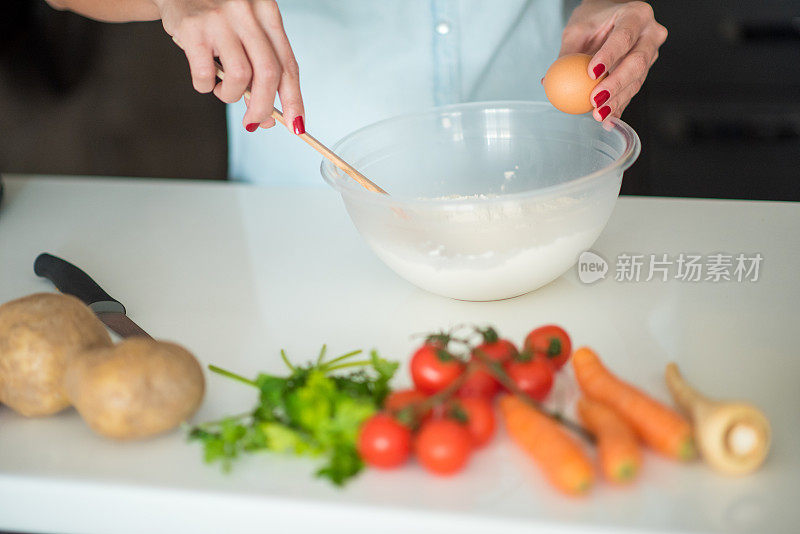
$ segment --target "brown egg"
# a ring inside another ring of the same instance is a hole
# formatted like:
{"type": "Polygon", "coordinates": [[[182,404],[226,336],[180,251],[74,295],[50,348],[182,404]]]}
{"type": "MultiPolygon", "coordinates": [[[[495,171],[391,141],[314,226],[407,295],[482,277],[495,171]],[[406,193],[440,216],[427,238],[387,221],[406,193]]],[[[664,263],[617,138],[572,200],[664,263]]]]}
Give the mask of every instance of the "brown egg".
{"type": "Polygon", "coordinates": [[[570,54],[557,59],[549,68],[543,80],[546,96],[553,106],[563,112],[573,114],[580,114],[588,112],[593,109],[590,97],[592,91],[602,78],[595,80],[591,79],[588,74],[588,66],[592,56],[585,54],[570,54]]]}

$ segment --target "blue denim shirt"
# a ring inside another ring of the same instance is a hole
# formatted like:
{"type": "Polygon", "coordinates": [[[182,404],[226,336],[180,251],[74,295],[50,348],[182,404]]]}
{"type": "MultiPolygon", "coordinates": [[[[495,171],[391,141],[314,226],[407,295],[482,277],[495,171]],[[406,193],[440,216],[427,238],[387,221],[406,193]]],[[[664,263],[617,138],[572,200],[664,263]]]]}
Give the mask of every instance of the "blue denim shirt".
{"type": "MultiPolygon", "coordinates": [[[[299,64],[307,131],[329,146],[353,130],[391,116],[458,102],[492,100],[544,100],[540,79],[558,53],[563,22],[562,0],[279,0],[285,26],[299,64]]],[[[281,127],[249,133],[243,129],[244,103],[228,105],[229,167],[231,179],[274,184],[323,184],[319,171],[320,157],[315,151],[281,127]]]]}

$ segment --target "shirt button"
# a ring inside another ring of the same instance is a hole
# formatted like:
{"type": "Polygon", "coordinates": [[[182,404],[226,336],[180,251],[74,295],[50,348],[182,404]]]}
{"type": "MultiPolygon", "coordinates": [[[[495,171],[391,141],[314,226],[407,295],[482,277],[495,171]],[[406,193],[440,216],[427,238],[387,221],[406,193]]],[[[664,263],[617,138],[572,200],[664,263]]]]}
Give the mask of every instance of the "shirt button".
{"type": "Polygon", "coordinates": [[[437,33],[441,35],[445,35],[449,33],[451,29],[451,24],[445,21],[440,21],[435,27],[436,34],[437,33]]]}

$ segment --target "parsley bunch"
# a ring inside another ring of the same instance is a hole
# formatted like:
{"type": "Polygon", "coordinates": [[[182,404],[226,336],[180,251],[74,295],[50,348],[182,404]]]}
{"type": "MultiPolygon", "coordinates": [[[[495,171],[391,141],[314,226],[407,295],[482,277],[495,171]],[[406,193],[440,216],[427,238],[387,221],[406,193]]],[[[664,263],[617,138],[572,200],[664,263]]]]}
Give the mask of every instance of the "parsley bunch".
{"type": "Polygon", "coordinates": [[[376,351],[372,351],[368,359],[351,360],[362,352],[354,351],[326,361],[324,345],[317,359],[303,366],[292,365],[282,350],[281,355],[289,370],[288,376],[261,374],[252,380],[212,365],[208,368],[214,372],[258,389],[259,399],[257,406],[250,412],[194,426],[189,429],[189,439],[203,442],[205,462],[221,462],[223,470],[230,470],[233,460],[243,453],[270,451],[325,457],[325,462],[316,474],[340,486],[364,467],[356,449],[356,441],[360,425],[379,409],[390,389],[388,384],[399,364],[382,359],[376,351]]]}

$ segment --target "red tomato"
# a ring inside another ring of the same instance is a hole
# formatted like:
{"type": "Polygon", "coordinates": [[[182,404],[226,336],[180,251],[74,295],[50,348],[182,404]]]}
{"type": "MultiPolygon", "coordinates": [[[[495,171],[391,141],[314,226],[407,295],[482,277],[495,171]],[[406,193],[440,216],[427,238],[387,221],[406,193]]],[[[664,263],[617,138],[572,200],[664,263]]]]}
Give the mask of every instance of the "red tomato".
{"type": "Polygon", "coordinates": [[[463,411],[463,415],[467,417],[466,426],[475,447],[481,447],[487,444],[494,434],[495,428],[495,417],[491,402],[484,398],[476,397],[459,399],[453,403],[453,408],[463,411]]]}
{"type": "MultiPolygon", "coordinates": [[[[386,398],[384,402],[384,409],[395,416],[406,408],[414,407],[413,414],[409,414],[409,419],[414,420],[409,422],[415,423],[425,419],[430,413],[430,407],[422,413],[417,407],[429,396],[415,389],[405,389],[391,392],[386,398]]],[[[407,422],[404,418],[403,422],[407,422]]]]}
{"type": "Polygon", "coordinates": [[[434,419],[425,422],[417,435],[414,444],[414,449],[418,459],[425,469],[439,475],[449,475],[461,470],[466,464],[471,453],[472,439],[466,427],[458,422],[448,419],[434,419]]]}
{"type": "Polygon", "coordinates": [[[464,364],[459,360],[449,355],[442,348],[430,344],[426,344],[416,351],[411,360],[410,367],[413,382],[418,390],[428,394],[432,394],[444,389],[460,376],[464,368],[464,364]]]}
{"type": "Polygon", "coordinates": [[[389,415],[384,413],[378,413],[367,420],[361,427],[357,443],[357,448],[359,455],[365,463],[373,467],[388,468],[399,466],[407,460],[411,452],[412,438],[411,431],[405,426],[401,424],[389,415]]]}
{"type": "Polygon", "coordinates": [[[390,412],[396,412],[410,405],[421,403],[429,397],[425,394],[415,389],[393,390],[384,400],[384,408],[390,412]]]}
{"type": "Polygon", "coordinates": [[[459,390],[458,395],[462,397],[481,397],[492,398],[500,389],[498,382],[474,352],[480,351],[481,355],[495,362],[502,364],[518,354],[518,350],[512,342],[504,339],[497,339],[496,334],[493,329],[488,329],[484,334],[484,339],[494,339],[477,346],[473,351],[472,360],[478,362],[477,369],[473,371],[459,390]]]}
{"type": "Polygon", "coordinates": [[[509,360],[518,354],[518,350],[512,342],[504,339],[498,339],[497,341],[485,343],[477,346],[474,350],[479,350],[492,360],[502,364],[509,360]]]}
{"type": "Polygon", "coordinates": [[[544,401],[553,386],[553,369],[550,363],[542,357],[534,357],[526,361],[516,359],[507,363],[505,368],[508,375],[518,388],[538,401],[544,401]]]}
{"type": "Polygon", "coordinates": [[[530,332],[526,337],[524,343],[524,349],[534,355],[544,355],[556,371],[560,369],[568,360],[571,354],[571,341],[566,331],[560,327],[555,325],[547,325],[538,328],[530,332]]]}
{"type": "Polygon", "coordinates": [[[463,398],[472,397],[478,397],[490,399],[499,391],[499,384],[493,376],[479,364],[478,368],[471,372],[458,391],[458,396],[463,398]]]}

